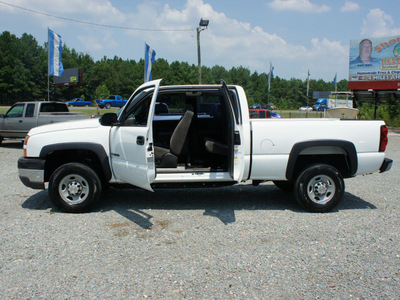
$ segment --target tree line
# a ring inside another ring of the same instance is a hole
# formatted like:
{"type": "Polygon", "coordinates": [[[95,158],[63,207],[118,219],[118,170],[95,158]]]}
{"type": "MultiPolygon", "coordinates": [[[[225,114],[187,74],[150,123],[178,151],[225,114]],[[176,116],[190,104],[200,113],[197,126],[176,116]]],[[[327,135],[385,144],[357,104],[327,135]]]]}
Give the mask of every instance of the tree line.
{"type": "MultiPolygon", "coordinates": [[[[41,46],[32,35],[24,33],[20,38],[5,30],[0,36],[0,105],[9,105],[18,101],[47,99],[47,52],[46,45],[41,46]]],[[[144,80],[144,60],[124,60],[116,56],[112,58],[104,57],[96,62],[89,54],[79,52],[64,45],[62,60],[65,69],[72,68],[81,68],[83,72],[83,84],[78,87],[55,87],[50,83],[50,99],[60,101],[66,101],[76,97],[93,100],[99,97],[106,97],[110,94],[118,94],[128,98],[132,93],[144,80]]],[[[228,70],[221,66],[217,65],[212,67],[202,66],[202,82],[206,84],[219,84],[221,79],[230,84],[236,84],[244,87],[250,104],[268,102],[268,74],[253,72],[241,66],[235,67],[228,70]]],[[[307,81],[293,78],[288,80],[275,76],[271,80],[269,102],[273,103],[281,109],[296,109],[300,106],[312,104],[312,91],[334,91],[334,83],[311,79],[309,83],[309,97],[307,97],[307,81]]],[[[197,65],[176,61],[170,63],[162,58],[158,58],[153,65],[152,72],[153,78],[163,78],[163,85],[186,84],[198,84],[198,69],[197,65]]],[[[341,80],[338,84],[338,90],[347,90],[348,84],[347,80],[341,80]]]]}

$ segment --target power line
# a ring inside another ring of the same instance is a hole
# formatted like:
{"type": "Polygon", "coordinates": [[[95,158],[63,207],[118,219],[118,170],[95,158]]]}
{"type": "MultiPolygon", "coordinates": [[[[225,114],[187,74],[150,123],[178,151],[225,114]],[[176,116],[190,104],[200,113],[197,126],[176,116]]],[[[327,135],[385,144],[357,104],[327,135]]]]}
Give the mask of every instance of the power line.
{"type": "Polygon", "coordinates": [[[195,29],[154,29],[140,28],[128,27],[118,26],[103,24],[96,23],[85,21],[77,20],[69,18],[57,16],[42,12],[22,7],[2,1],[0,1],[0,3],[6,5],[23,10],[33,13],[58,19],[78,23],[95,26],[111,28],[116,29],[131,30],[142,31],[163,32],[177,32],[188,31],[192,31],[195,29]]]}

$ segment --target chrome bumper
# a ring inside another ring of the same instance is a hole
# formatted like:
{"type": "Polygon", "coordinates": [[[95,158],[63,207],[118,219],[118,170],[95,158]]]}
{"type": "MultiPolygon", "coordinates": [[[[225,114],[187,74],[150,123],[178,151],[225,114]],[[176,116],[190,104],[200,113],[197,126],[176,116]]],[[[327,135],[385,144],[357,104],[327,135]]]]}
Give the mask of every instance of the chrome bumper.
{"type": "Polygon", "coordinates": [[[21,157],[18,161],[18,171],[19,177],[21,181],[24,185],[33,189],[45,189],[44,180],[44,169],[45,161],[41,159],[21,157]]]}

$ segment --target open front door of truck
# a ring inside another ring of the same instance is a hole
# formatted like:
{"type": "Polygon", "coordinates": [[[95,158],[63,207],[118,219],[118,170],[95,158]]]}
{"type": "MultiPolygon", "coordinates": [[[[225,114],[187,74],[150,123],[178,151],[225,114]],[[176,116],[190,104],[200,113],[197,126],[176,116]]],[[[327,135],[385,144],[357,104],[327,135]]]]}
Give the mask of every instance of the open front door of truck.
{"type": "Polygon", "coordinates": [[[111,161],[114,175],[117,179],[141,188],[152,191],[150,184],[155,180],[155,167],[152,124],[155,105],[159,87],[161,80],[155,80],[144,84],[138,88],[132,96],[131,99],[119,117],[119,126],[115,126],[111,128],[110,137],[110,149],[111,161]]]}
{"type": "Polygon", "coordinates": [[[232,161],[232,165],[230,169],[230,174],[233,179],[237,182],[241,181],[243,177],[245,164],[244,159],[244,147],[242,143],[243,139],[243,127],[241,113],[240,104],[237,97],[230,92],[225,82],[221,81],[222,84],[221,91],[225,99],[229,111],[230,117],[230,131],[231,137],[229,138],[230,142],[231,156],[233,157],[232,161]]]}

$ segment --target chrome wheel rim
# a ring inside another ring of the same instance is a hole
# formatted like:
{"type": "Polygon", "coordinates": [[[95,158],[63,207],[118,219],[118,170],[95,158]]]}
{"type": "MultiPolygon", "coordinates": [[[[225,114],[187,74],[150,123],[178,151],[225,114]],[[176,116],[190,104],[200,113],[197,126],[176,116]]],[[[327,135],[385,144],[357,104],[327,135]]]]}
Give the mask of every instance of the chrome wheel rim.
{"type": "Polygon", "coordinates": [[[89,185],[87,181],[81,176],[76,174],[71,174],[66,176],[60,181],[59,188],[59,194],[63,200],[70,204],[78,204],[84,201],[88,197],[89,191],[89,185]]]}
{"type": "Polygon", "coordinates": [[[307,188],[307,192],[308,196],[314,203],[321,204],[325,204],[331,200],[335,196],[335,192],[336,188],[335,184],[331,177],[324,175],[319,175],[312,178],[308,184],[307,188]]]}

